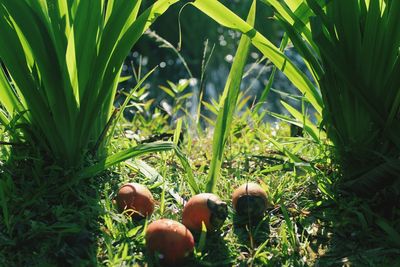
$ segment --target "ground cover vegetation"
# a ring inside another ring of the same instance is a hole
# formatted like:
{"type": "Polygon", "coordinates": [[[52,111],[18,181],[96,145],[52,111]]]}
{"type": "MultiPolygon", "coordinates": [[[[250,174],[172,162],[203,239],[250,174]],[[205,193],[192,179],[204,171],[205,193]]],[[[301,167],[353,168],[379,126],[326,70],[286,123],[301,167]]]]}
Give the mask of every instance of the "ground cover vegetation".
{"type": "MultiPolygon", "coordinates": [[[[227,203],[227,218],[219,229],[194,231],[194,250],[181,266],[385,266],[397,264],[400,256],[399,171],[400,36],[399,29],[400,2],[390,0],[284,1],[262,0],[259,4],[272,6],[277,21],[285,31],[279,47],[255,29],[257,2],[253,1],[244,20],[216,0],[195,0],[184,6],[204,13],[223,26],[243,32],[223,91],[216,100],[199,102],[195,114],[188,111],[190,81],[159,86],[176,102],[170,110],[152,107],[144,81],[151,81],[152,70],[145,74],[135,69],[136,86],[129,91],[117,92],[117,84],[131,77],[120,77],[123,60],[146,29],[176,1],[159,0],[146,9],[141,9],[141,1],[0,0],[0,56],[2,63],[0,74],[1,167],[0,190],[0,266],[157,266],[163,263],[162,258],[146,249],[146,228],[155,220],[165,218],[181,221],[185,202],[198,193],[214,193],[227,203]],[[117,207],[117,191],[128,181],[146,185],[156,202],[153,214],[141,220],[135,219],[117,207]],[[250,49],[253,44],[274,67],[261,99],[252,99],[241,86],[242,79],[252,70],[246,70],[250,49]],[[266,194],[266,212],[258,218],[238,215],[231,199],[234,190],[247,182],[256,182],[266,194]],[[273,87],[275,72],[281,70],[300,92],[299,96],[284,95],[282,103],[289,113],[280,115],[261,107],[270,92],[280,90],[273,87]],[[284,53],[291,45],[301,56],[313,77],[306,76],[284,53]],[[279,123],[270,123],[264,119],[267,114],[281,119],[279,123]],[[289,99],[299,102],[302,109],[298,110],[289,104],[289,99]],[[127,107],[135,111],[129,119],[123,116],[127,107]],[[119,94],[126,97],[117,107],[113,105],[119,94]],[[202,107],[209,109],[210,113],[202,114],[202,107]]],[[[202,63],[202,76],[207,70],[208,56],[205,52],[202,63]]]]}

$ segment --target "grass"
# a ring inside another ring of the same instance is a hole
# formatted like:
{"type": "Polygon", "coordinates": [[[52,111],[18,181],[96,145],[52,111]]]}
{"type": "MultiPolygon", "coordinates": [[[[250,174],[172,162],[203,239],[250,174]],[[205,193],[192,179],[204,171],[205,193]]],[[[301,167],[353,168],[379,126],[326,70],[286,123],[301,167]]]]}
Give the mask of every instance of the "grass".
{"type": "MultiPolygon", "coordinates": [[[[296,192],[310,183],[310,179],[292,179],[293,175],[288,173],[283,175],[282,180],[278,173],[262,175],[266,163],[257,158],[257,154],[252,155],[255,147],[260,151],[272,150],[267,144],[252,138],[244,138],[253,135],[255,129],[245,128],[240,131],[244,136],[233,137],[235,146],[227,147],[226,159],[222,166],[221,178],[217,184],[218,194],[230,204],[230,196],[234,188],[248,180],[262,182],[271,194],[271,201],[276,204],[262,224],[253,226],[248,229],[237,221],[231,207],[229,211],[229,217],[219,233],[209,234],[206,239],[206,244],[203,250],[199,252],[188,262],[188,266],[198,265],[227,266],[238,264],[246,265],[251,263],[255,266],[268,262],[274,267],[273,263],[286,262],[291,263],[292,259],[278,259],[285,257],[278,254],[279,249],[271,250],[270,244],[265,244],[264,248],[257,249],[265,242],[276,242],[277,247],[282,245],[278,232],[286,232],[285,224],[279,208],[280,202],[292,208],[294,202],[299,196],[293,196],[291,192],[296,192]],[[274,220],[272,228],[266,227],[270,219],[274,220]],[[247,144],[240,140],[254,140],[247,144]],[[267,257],[273,257],[274,261],[270,262],[267,257]],[[276,235],[276,239],[268,237],[276,235]]],[[[110,219],[120,217],[122,221],[126,220],[123,216],[115,214],[116,210],[111,203],[112,197],[108,197],[104,204],[110,214],[106,215],[113,223],[104,225],[105,242],[111,236],[117,237],[122,243],[117,246],[110,246],[113,252],[108,254],[115,255],[123,248],[124,242],[131,250],[141,246],[143,252],[143,231],[136,232],[138,239],[134,241],[130,238],[126,240],[126,224],[110,219]]],[[[179,181],[182,170],[176,169],[170,155],[161,155],[146,159],[151,165],[160,167],[156,168],[168,183],[181,197],[188,199],[191,195],[189,188],[184,183],[181,188],[179,183],[173,181],[179,181]],[[160,166],[173,166],[168,168],[160,166]]],[[[212,154],[203,154],[213,146],[210,138],[193,139],[191,158],[192,163],[197,170],[194,175],[198,178],[199,186],[204,190],[206,186],[208,167],[212,154]]],[[[151,220],[163,217],[167,217],[180,220],[183,204],[167,193],[164,202],[159,203],[157,211],[165,210],[163,213],[157,212],[152,216],[151,220]],[[159,207],[164,204],[164,208],[159,207]]],[[[125,167],[126,171],[135,177],[135,181],[139,181],[151,187],[156,199],[160,199],[163,193],[163,185],[152,186],[151,177],[147,177],[140,173],[134,172],[129,168],[125,167]]],[[[114,196],[118,186],[110,187],[105,196],[114,196]]],[[[144,253],[140,260],[148,261],[147,257],[144,253]]],[[[120,181],[128,181],[132,178],[120,178],[120,181]]],[[[279,131],[284,134],[288,132],[288,128],[279,131]]],[[[133,263],[133,257],[127,261],[133,263]]],[[[146,222],[142,222],[142,227],[146,222]]],[[[104,258],[107,259],[106,252],[104,258]]]]}
{"type": "MultiPolygon", "coordinates": [[[[194,253],[185,266],[311,266],[315,265],[326,266],[350,265],[359,266],[385,266],[395,262],[400,252],[399,247],[386,242],[385,232],[371,222],[382,216],[371,208],[373,202],[352,197],[332,198],[329,192],[335,189],[331,182],[336,174],[335,168],[330,161],[330,149],[323,145],[315,144],[311,138],[294,138],[289,136],[290,128],[287,124],[280,123],[275,126],[261,122],[256,124],[256,118],[253,123],[234,130],[230,136],[217,186],[219,196],[230,205],[228,218],[219,232],[207,234],[205,246],[194,253]],[[230,196],[234,188],[247,181],[255,181],[261,183],[268,193],[272,206],[260,224],[246,225],[236,217],[231,207],[230,196]],[[265,135],[273,136],[291,152],[301,158],[304,164],[293,164],[290,159],[269,142],[265,142],[265,135]],[[283,165],[281,170],[267,170],[278,165],[283,165]]],[[[164,217],[180,220],[183,204],[179,196],[187,200],[191,195],[190,188],[182,179],[183,172],[170,152],[146,157],[145,161],[157,171],[150,175],[124,164],[115,169],[113,179],[106,183],[101,202],[104,212],[101,221],[98,256],[99,263],[112,266],[137,264],[141,266],[152,260],[145,250],[143,234],[148,221],[133,222],[117,212],[112,202],[119,185],[128,181],[140,182],[149,186],[157,201],[156,210],[149,221],[164,217]],[[166,189],[175,191],[179,197],[165,191],[166,189]]],[[[192,139],[189,157],[201,191],[206,188],[208,168],[212,157],[212,140],[207,135],[192,139]]],[[[233,126],[244,125],[244,118],[235,116],[233,126]]],[[[181,145],[183,151],[187,151],[187,135],[181,145]]],[[[130,125],[130,130],[135,131],[135,126],[130,125]]],[[[198,233],[195,240],[199,242],[200,237],[198,233]]],[[[390,225],[397,225],[393,220],[390,225]]]]}
{"type": "MultiPolygon", "coordinates": [[[[248,96],[240,93],[240,83],[248,47],[250,41],[272,60],[274,64],[285,72],[319,114],[324,107],[317,88],[282,53],[288,41],[285,36],[279,49],[252,28],[255,11],[255,1],[249,13],[248,24],[216,2],[195,0],[192,4],[226,26],[244,31],[222,98],[205,105],[215,112],[216,118],[211,117],[205,120],[214,124],[216,130],[205,129],[193,124],[185,109],[188,85],[171,83],[160,88],[175,98],[176,103],[174,112],[150,111],[150,101],[141,96],[146,93],[139,75],[137,86],[121,107],[127,107],[133,101],[137,111],[131,121],[124,119],[120,112],[111,126],[110,108],[114,95],[109,95],[104,111],[107,119],[94,135],[102,137],[109,129],[112,134],[105,138],[109,156],[87,160],[87,166],[77,171],[57,166],[51,159],[55,152],[45,153],[42,146],[28,146],[29,142],[16,142],[21,124],[15,124],[24,113],[21,106],[19,116],[12,113],[13,105],[17,106],[19,90],[15,89],[6,69],[2,69],[1,84],[9,93],[3,100],[1,118],[2,144],[0,151],[0,266],[158,266],[157,259],[147,253],[144,237],[148,223],[160,218],[170,218],[180,221],[183,205],[196,192],[214,191],[230,205],[228,217],[221,229],[214,233],[195,233],[196,245],[194,253],[187,259],[186,266],[394,266],[400,256],[400,201],[398,192],[382,192],[370,199],[362,199],[342,191],[337,182],[342,178],[331,143],[306,116],[304,102],[301,113],[284,103],[293,118],[279,114],[272,114],[303,129],[300,134],[292,137],[290,126],[284,122],[273,124],[263,121],[265,113],[258,114],[258,107],[244,106],[248,96]],[[145,220],[134,221],[117,211],[114,201],[118,188],[125,182],[137,182],[148,186],[157,201],[155,214],[145,220]],[[262,220],[249,222],[236,216],[231,206],[230,197],[233,189],[248,181],[258,182],[267,192],[270,206],[262,220]],[[166,137],[172,142],[153,142],[166,137]]],[[[11,25],[25,25],[27,21],[9,7],[22,6],[27,13],[31,5],[4,0],[0,10],[4,14],[12,13],[19,23],[8,21],[9,35],[21,39],[24,52],[29,51],[22,34],[13,33],[11,25]]],[[[126,14],[129,22],[121,20],[125,30],[130,28],[135,38],[139,37],[143,29],[134,27],[138,1],[126,14]]],[[[145,16],[158,17],[154,10],[148,9],[137,21],[144,28],[149,26],[145,16]]],[[[2,43],[6,60],[16,72],[16,68],[6,50],[12,48],[2,43]]],[[[111,92],[116,92],[114,71],[109,80],[111,92]]],[[[26,59],[30,66],[34,66],[34,47],[26,59]]],[[[163,12],[173,1],[161,1],[158,8],[163,12]]],[[[73,81],[70,67],[76,63],[67,60],[68,79],[73,81]]],[[[68,165],[80,158],[68,151],[68,165]]],[[[107,6],[123,9],[119,2],[108,1],[107,6]]],[[[25,122],[41,113],[30,110],[32,114],[23,118],[25,122]]],[[[264,96],[268,93],[272,84],[268,84],[264,96]]],[[[35,72],[36,78],[47,78],[35,72]]],[[[37,4],[37,11],[44,6],[37,4]]],[[[29,99],[40,109],[37,102],[29,99]]],[[[95,103],[89,102],[88,109],[95,103]]],[[[57,138],[49,132],[50,138],[57,138]]],[[[16,80],[23,81],[22,75],[16,80]]],[[[71,93],[67,87],[64,92],[71,93]]]]}
{"type": "Polygon", "coordinates": [[[86,165],[88,158],[100,159],[108,155],[106,139],[103,133],[107,131],[114,114],[114,102],[123,62],[131,48],[157,18],[177,1],[158,1],[139,14],[142,2],[118,0],[112,1],[79,1],[73,2],[64,0],[56,1],[16,1],[2,0],[0,7],[0,18],[1,32],[4,37],[0,42],[1,67],[0,72],[0,85],[2,93],[0,99],[0,123],[8,128],[12,142],[22,143],[41,148],[41,157],[53,162],[66,170],[74,168],[77,173],[86,165]]]}
{"type": "MultiPolygon", "coordinates": [[[[378,192],[389,191],[399,191],[399,161],[398,130],[399,92],[398,88],[399,54],[400,35],[396,32],[389,34],[391,30],[399,26],[398,15],[400,11],[399,2],[390,0],[382,1],[322,1],[318,0],[298,1],[286,1],[266,0],[262,1],[274,7],[276,19],[280,22],[293,45],[302,56],[314,80],[309,78],[294,65],[281,51],[255,29],[222,4],[209,0],[198,0],[191,4],[225,27],[241,31],[245,35],[249,37],[253,45],[278,68],[282,71],[304,96],[306,101],[316,110],[319,119],[318,128],[327,133],[335,148],[336,161],[340,162],[340,168],[343,190],[370,197],[378,192]]],[[[296,114],[286,104],[290,113],[296,118],[296,114]]]]}
{"type": "MultiPolygon", "coordinates": [[[[309,137],[290,137],[290,126],[283,123],[273,125],[262,122],[249,110],[246,116],[234,116],[233,122],[234,127],[229,137],[217,187],[219,196],[229,204],[229,217],[219,232],[207,234],[204,247],[200,250],[196,242],[196,252],[188,260],[185,266],[335,266],[384,266],[395,263],[400,254],[400,248],[383,229],[373,222],[384,216],[373,210],[374,200],[366,201],[352,197],[332,198],[329,192],[336,189],[331,183],[336,174],[335,167],[330,161],[330,148],[324,145],[317,144],[309,137]],[[261,222],[253,225],[247,225],[236,217],[231,207],[230,196],[234,188],[247,181],[259,182],[266,190],[272,205],[261,222]],[[296,163],[270,142],[265,141],[266,137],[275,138],[280,145],[285,144],[286,152],[301,158],[302,164],[296,163]]],[[[173,152],[161,152],[119,164],[107,173],[91,179],[91,186],[77,184],[62,192],[57,191],[60,180],[48,179],[32,179],[26,169],[20,169],[20,179],[10,182],[12,189],[6,197],[9,209],[8,221],[9,229],[2,227],[0,233],[0,266],[142,266],[156,262],[145,250],[144,234],[147,223],[159,218],[171,218],[180,221],[183,204],[182,198],[186,200],[192,195],[191,188],[185,181],[185,171],[173,152]],[[155,213],[147,220],[136,222],[119,213],[112,201],[120,185],[129,181],[139,182],[148,186],[157,201],[155,213]]],[[[190,139],[185,131],[181,149],[188,152],[192,168],[201,192],[206,188],[208,170],[212,155],[212,140],[208,134],[190,139]]],[[[111,147],[116,150],[134,145],[136,141],[126,134],[142,129],[140,124],[122,121],[117,128],[111,147]]],[[[39,161],[32,160],[32,165],[26,167],[35,175],[43,175],[43,167],[39,161]]],[[[159,127],[163,123],[163,131],[168,131],[167,117],[160,114],[153,127],[159,127]]],[[[145,139],[157,129],[149,127],[138,138],[145,139]]],[[[57,170],[49,170],[47,175],[54,178],[59,174],[57,170]]],[[[397,227],[398,221],[385,220],[392,227],[397,227]]],[[[198,243],[200,234],[195,234],[198,243]]],[[[7,218],[2,214],[1,221],[7,218]]]]}
{"type": "Polygon", "coordinates": [[[400,9],[399,1],[333,1],[329,2],[312,0],[303,3],[292,1],[286,3],[273,0],[264,0],[264,2],[274,7],[277,20],[281,23],[297,51],[302,55],[320,90],[324,104],[322,116],[323,121],[318,126],[325,129],[329,138],[333,142],[340,167],[343,189],[367,196],[371,196],[390,187],[397,187],[399,174],[398,165],[399,148],[397,122],[395,116],[399,111],[398,93],[399,82],[393,77],[398,77],[399,65],[398,51],[400,44],[400,37],[399,33],[387,34],[400,25],[397,19],[400,9]]]}

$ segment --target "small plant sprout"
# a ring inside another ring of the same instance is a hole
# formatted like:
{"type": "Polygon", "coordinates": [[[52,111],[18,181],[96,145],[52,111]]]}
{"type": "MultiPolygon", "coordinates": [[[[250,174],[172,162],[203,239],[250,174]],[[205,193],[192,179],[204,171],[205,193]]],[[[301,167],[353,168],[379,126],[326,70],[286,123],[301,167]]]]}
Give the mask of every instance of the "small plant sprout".
{"type": "Polygon", "coordinates": [[[260,219],[264,214],[268,206],[267,194],[258,183],[249,182],[244,184],[239,187],[233,192],[232,199],[233,208],[239,216],[248,216],[254,219],[260,219]]]}
{"type": "Polygon", "coordinates": [[[202,193],[192,197],[186,204],[183,210],[182,218],[183,224],[191,230],[199,232],[202,231],[202,223],[204,223],[208,231],[212,231],[220,228],[224,222],[227,216],[228,212],[226,203],[222,201],[219,197],[214,194],[208,193],[202,193]]]}
{"type": "Polygon", "coordinates": [[[120,211],[121,212],[127,211],[125,213],[135,219],[141,219],[149,216],[153,213],[154,209],[154,202],[155,202],[151,193],[146,187],[140,184],[134,183],[127,183],[122,186],[119,190],[116,199],[117,204],[120,211]]]}
{"type": "Polygon", "coordinates": [[[169,266],[179,266],[179,264],[183,263],[186,257],[192,253],[194,249],[194,239],[192,233],[182,224],[176,221],[168,219],[161,219],[153,222],[148,226],[146,233],[146,245],[151,254],[158,255],[161,264],[169,266]]]}

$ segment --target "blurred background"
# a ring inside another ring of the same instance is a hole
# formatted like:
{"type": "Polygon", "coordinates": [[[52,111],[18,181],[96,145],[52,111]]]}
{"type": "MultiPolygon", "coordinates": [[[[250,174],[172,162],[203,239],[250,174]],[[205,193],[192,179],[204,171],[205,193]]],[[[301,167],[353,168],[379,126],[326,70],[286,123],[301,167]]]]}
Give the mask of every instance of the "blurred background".
{"type": "MultiPolygon", "coordinates": [[[[212,108],[218,101],[219,97],[223,90],[240,38],[240,33],[220,26],[208,17],[190,5],[183,8],[184,3],[178,3],[168,10],[140,40],[125,61],[122,76],[133,76],[128,80],[120,84],[120,90],[127,92],[136,85],[137,81],[153,68],[158,66],[154,72],[144,83],[147,89],[145,95],[141,95],[141,101],[152,99],[151,109],[159,108],[168,113],[177,113],[174,117],[178,116],[176,105],[181,104],[189,115],[196,116],[200,98],[202,103],[200,110],[205,117],[212,118],[212,108]],[[179,96],[182,103],[176,103],[179,96]]],[[[244,103],[243,107],[252,108],[265,89],[271,74],[272,66],[269,61],[262,58],[262,54],[252,47],[246,68],[246,73],[242,83],[242,99],[244,103]]],[[[300,108],[301,102],[292,97],[299,93],[279,71],[276,76],[271,90],[260,111],[266,109],[273,112],[285,113],[279,101],[283,98],[293,106],[300,108]],[[288,96],[276,91],[286,92],[288,96]]],[[[278,23],[272,18],[273,12],[269,7],[260,3],[257,7],[257,18],[255,28],[276,45],[279,46],[283,33],[278,23]]],[[[220,1],[245,20],[250,7],[251,1],[229,0],[220,1]]],[[[292,48],[286,48],[286,54],[306,73],[306,69],[301,59],[292,48]]],[[[125,115],[129,119],[138,109],[128,108],[125,115]]],[[[265,120],[275,121],[273,117],[266,115],[265,120]]],[[[149,6],[152,1],[146,0],[144,7],[149,6]]],[[[122,93],[119,102],[123,101],[124,97],[122,93]]]]}

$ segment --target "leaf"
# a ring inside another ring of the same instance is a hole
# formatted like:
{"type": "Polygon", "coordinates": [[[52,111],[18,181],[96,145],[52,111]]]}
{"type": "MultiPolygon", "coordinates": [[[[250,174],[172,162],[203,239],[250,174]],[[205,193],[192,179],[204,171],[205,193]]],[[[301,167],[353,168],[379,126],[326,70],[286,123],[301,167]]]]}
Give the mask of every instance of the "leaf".
{"type": "Polygon", "coordinates": [[[391,242],[398,248],[400,248],[400,233],[395,230],[386,220],[382,218],[378,218],[376,222],[376,223],[386,234],[387,239],[391,242]]]}
{"type": "Polygon", "coordinates": [[[147,178],[148,178],[150,183],[155,184],[160,183],[164,185],[164,188],[168,188],[168,191],[172,197],[176,200],[176,202],[181,204],[185,203],[185,200],[173,189],[173,185],[168,184],[167,180],[164,179],[159,172],[157,172],[154,168],[150,166],[145,162],[138,159],[134,159],[136,160],[129,160],[124,163],[130,168],[133,168],[137,170],[141,173],[147,178]]]}
{"type": "Polygon", "coordinates": [[[222,4],[216,1],[210,0],[196,0],[191,4],[193,5],[220,24],[231,29],[238,30],[249,37],[253,45],[259,49],[263,54],[285,74],[288,78],[309,100],[318,113],[321,114],[323,105],[322,99],[318,91],[309,79],[277,48],[266,38],[258,32],[250,25],[242,20],[238,16],[228,9],[222,4]]]}
{"type": "Polygon", "coordinates": [[[296,125],[302,127],[313,139],[316,143],[320,143],[321,141],[321,136],[320,131],[306,116],[306,114],[303,114],[285,102],[281,101],[282,104],[297,121],[300,122],[300,125],[296,125]]]}
{"type": "Polygon", "coordinates": [[[202,222],[202,226],[201,230],[200,237],[197,247],[197,251],[202,252],[204,249],[206,245],[207,229],[206,225],[205,224],[203,220],[202,222]]]}
{"type": "Polygon", "coordinates": [[[128,159],[137,157],[141,155],[150,153],[166,151],[174,150],[180,161],[186,173],[186,178],[189,185],[194,193],[199,193],[199,189],[197,184],[194,178],[192,170],[189,163],[187,159],[179,149],[173,143],[169,142],[154,142],[156,143],[141,144],[135,147],[131,148],[121,151],[109,156],[90,166],[85,168],[78,173],[79,179],[83,179],[93,177],[99,174],[108,168],[112,166],[128,159]]]}
{"type": "MultiPolygon", "coordinates": [[[[220,101],[220,106],[217,117],[217,121],[215,126],[213,138],[213,153],[207,180],[206,188],[206,192],[214,192],[217,182],[223,158],[224,149],[230,132],[233,115],[236,109],[238,98],[240,91],[240,86],[250,47],[250,40],[246,35],[242,35],[229,75],[226,82],[223,94],[220,101]]],[[[254,1],[250,9],[247,20],[249,24],[254,25],[256,8],[256,1],[254,1]]]]}

